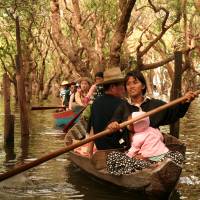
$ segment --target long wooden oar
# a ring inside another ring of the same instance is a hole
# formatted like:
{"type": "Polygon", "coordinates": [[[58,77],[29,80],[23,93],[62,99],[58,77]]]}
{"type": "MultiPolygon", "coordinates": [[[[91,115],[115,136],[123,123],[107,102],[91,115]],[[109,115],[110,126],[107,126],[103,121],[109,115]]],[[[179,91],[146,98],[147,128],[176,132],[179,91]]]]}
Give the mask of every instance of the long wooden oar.
{"type": "Polygon", "coordinates": [[[31,110],[41,110],[54,109],[63,108],[64,109],[67,107],[63,106],[33,106],[32,105],[31,110]]]}
{"type": "Polygon", "coordinates": [[[68,124],[64,126],[63,131],[65,133],[67,133],[68,129],[73,125],[76,120],[86,108],[85,106],[84,108],[79,111],[68,124]]]}
{"type": "MultiPolygon", "coordinates": [[[[85,144],[103,137],[112,133],[113,131],[114,130],[107,129],[103,131],[88,138],[84,139],[79,142],[73,144],[66,147],[64,147],[53,152],[27,164],[25,164],[5,173],[0,175],[0,181],[2,181],[8,178],[18,174],[29,169],[34,167],[49,160],[67,152],[85,144]]],[[[161,111],[177,104],[187,99],[186,97],[183,97],[179,98],[166,104],[156,108],[146,113],[144,113],[130,120],[124,122],[119,125],[119,127],[120,129],[125,127],[128,125],[141,119],[152,115],[157,113],[161,111]]],[[[199,95],[200,91],[195,92],[199,95]]]]}

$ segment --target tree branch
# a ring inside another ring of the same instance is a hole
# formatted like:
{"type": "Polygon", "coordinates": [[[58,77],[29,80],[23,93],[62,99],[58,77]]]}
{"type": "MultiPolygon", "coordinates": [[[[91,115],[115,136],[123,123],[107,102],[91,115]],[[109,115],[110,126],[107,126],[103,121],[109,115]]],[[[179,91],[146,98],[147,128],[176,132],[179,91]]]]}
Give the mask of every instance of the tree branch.
{"type": "Polygon", "coordinates": [[[169,10],[168,12],[165,8],[161,7],[157,8],[153,4],[151,0],[148,0],[149,3],[154,11],[155,12],[160,12],[161,10],[164,11],[165,15],[164,19],[162,23],[162,29],[160,33],[147,45],[148,46],[143,49],[145,50],[139,51],[138,52],[138,56],[141,57],[145,55],[143,54],[146,54],[152,47],[152,46],[158,42],[166,32],[169,29],[173,26],[180,21],[180,13],[177,14],[176,18],[170,25],[166,26],[167,21],[169,16],[169,10]]]}
{"type": "Polygon", "coordinates": [[[119,66],[120,60],[120,55],[121,47],[125,37],[127,31],[128,25],[131,15],[132,10],[135,4],[136,0],[127,0],[127,1],[122,10],[122,13],[118,22],[116,26],[116,28],[111,42],[110,51],[110,61],[109,65],[113,67],[115,67],[119,66]]]}
{"type": "Polygon", "coordinates": [[[143,64],[141,69],[143,70],[147,70],[156,68],[164,65],[168,63],[169,63],[169,62],[174,60],[174,55],[169,56],[168,58],[164,59],[161,61],[149,64],[143,64]]]}

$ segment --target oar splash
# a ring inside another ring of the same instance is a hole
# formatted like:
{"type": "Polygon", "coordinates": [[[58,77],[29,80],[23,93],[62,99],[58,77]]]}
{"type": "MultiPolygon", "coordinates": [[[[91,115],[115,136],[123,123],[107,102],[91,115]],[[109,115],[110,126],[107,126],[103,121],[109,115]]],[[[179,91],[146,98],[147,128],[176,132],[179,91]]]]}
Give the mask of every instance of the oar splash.
{"type": "MultiPolygon", "coordinates": [[[[94,141],[107,135],[112,134],[113,130],[107,129],[103,131],[88,138],[82,140],[78,142],[73,144],[66,147],[64,147],[53,152],[27,164],[25,164],[5,173],[0,175],[0,181],[2,181],[8,178],[27,170],[36,166],[49,160],[67,152],[76,148],[92,141],[94,141]]],[[[120,124],[119,125],[119,129],[123,128],[143,118],[150,116],[168,108],[182,102],[183,101],[187,99],[187,97],[183,97],[177,99],[150,111],[137,116],[137,117],[131,119],[120,124]]],[[[196,91],[195,93],[199,95],[200,91],[196,91]]]]}

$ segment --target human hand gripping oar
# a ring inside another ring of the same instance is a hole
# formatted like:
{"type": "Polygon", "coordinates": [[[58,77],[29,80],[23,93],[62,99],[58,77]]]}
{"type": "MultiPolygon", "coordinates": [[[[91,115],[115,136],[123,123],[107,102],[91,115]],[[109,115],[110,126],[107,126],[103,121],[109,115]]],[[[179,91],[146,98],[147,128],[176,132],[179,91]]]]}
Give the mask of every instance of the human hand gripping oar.
{"type": "MultiPolygon", "coordinates": [[[[47,161],[60,155],[76,148],[92,141],[94,141],[100,138],[110,134],[114,131],[113,130],[107,129],[103,131],[88,138],[82,140],[78,142],[73,144],[66,147],[64,147],[53,152],[27,164],[25,164],[5,173],[0,175],[0,181],[2,181],[8,178],[18,174],[20,173],[36,166],[47,161]]],[[[177,99],[166,104],[156,108],[152,110],[137,116],[137,117],[131,119],[120,124],[119,125],[119,129],[123,128],[143,118],[150,116],[159,112],[170,107],[187,100],[188,98],[187,96],[183,96],[183,97],[177,99]]],[[[200,92],[200,91],[196,91],[195,93],[197,96],[200,92]]]]}

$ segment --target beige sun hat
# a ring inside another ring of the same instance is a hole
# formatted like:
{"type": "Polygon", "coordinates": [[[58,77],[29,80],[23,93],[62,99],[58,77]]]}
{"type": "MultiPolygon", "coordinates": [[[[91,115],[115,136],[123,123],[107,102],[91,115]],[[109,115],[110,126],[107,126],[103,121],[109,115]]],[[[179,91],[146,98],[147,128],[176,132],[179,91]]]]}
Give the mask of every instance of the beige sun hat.
{"type": "Polygon", "coordinates": [[[124,77],[125,78],[123,74],[120,69],[121,68],[115,67],[111,67],[113,68],[110,68],[104,71],[104,80],[102,84],[105,84],[116,83],[124,81],[124,77]]]}
{"type": "Polygon", "coordinates": [[[61,86],[69,85],[70,83],[67,81],[62,81],[61,86]]]}
{"type": "Polygon", "coordinates": [[[78,79],[78,81],[79,85],[82,81],[86,81],[91,85],[93,82],[90,78],[86,77],[82,77],[78,79]]]}

